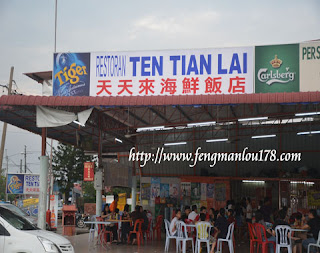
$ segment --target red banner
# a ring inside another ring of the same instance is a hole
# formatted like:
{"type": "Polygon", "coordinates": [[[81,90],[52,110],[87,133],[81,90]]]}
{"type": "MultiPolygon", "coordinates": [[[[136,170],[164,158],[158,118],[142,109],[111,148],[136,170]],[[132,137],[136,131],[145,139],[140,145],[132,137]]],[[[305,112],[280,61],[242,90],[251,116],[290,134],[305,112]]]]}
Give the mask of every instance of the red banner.
{"type": "Polygon", "coordinates": [[[84,165],[84,177],[83,181],[94,181],[94,162],[85,162],[84,165]]]}

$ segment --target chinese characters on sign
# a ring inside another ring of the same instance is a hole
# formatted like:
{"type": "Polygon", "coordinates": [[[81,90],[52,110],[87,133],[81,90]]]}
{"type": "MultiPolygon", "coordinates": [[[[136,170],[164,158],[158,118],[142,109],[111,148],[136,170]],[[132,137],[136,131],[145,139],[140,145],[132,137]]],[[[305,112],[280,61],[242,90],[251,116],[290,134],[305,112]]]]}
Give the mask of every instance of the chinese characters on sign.
{"type": "Polygon", "coordinates": [[[85,162],[84,165],[84,180],[82,181],[94,181],[94,162],[85,162]]]}
{"type": "Polygon", "coordinates": [[[234,94],[253,93],[253,47],[237,48],[205,49],[158,51],[124,52],[71,53],[54,54],[54,76],[57,80],[54,79],[54,94],[69,96],[161,96],[188,95],[203,95],[234,94]],[[61,79],[64,74],[63,69],[69,70],[69,75],[61,83],[61,79]]]}

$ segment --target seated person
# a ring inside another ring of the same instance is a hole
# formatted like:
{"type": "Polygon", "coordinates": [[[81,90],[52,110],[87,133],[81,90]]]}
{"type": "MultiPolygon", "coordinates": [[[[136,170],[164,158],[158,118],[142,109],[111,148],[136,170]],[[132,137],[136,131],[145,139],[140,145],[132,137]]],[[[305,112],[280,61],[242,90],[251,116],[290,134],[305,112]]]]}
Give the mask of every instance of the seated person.
{"type": "MultiPolygon", "coordinates": [[[[130,222],[122,222],[121,225],[121,241],[123,242],[127,240],[127,237],[130,231],[130,222]]],[[[122,220],[130,220],[129,207],[129,206],[127,203],[124,207],[124,210],[122,214],[122,220]]]]}
{"type": "Polygon", "coordinates": [[[200,209],[200,215],[202,213],[206,215],[206,220],[209,221],[209,213],[208,215],[207,210],[205,206],[202,206],[200,209]]]}
{"type": "Polygon", "coordinates": [[[149,219],[148,219],[146,211],[144,211],[142,206],[140,206],[140,212],[142,215],[142,217],[144,221],[142,225],[142,231],[146,231],[148,229],[149,219]]]}
{"type": "Polygon", "coordinates": [[[229,225],[230,224],[234,222],[235,224],[236,222],[234,215],[233,216],[234,212],[233,209],[229,209],[227,214],[228,218],[227,220],[229,225]]]}
{"type": "Polygon", "coordinates": [[[185,220],[189,219],[188,218],[188,216],[191,212],[190,206],[185,206],[185,213],[182,215],[181,220],[185,222],[185,220]]]}
{"type": "Polygon", "coordinates": [[[181,218],[181,210],[179,209],[176,210],[176,215],[172,220],[169,227],[169,231],[171,236],[178,236],[177,229],[176,225],[177,223],[181,218]]]}
{"type": "Polygon", "coordinates": [[[193,223],[199,219],[199,216],[197,212],[197,207],[198,206],[194,205],[192,207],[192,212],[188,215],[188,219],[192,221],[193,223]]]}
{"type": "Polygon", "coordinates": [[[111,216],[111,212],[109,208],[109,205],[107,204],[106,203],[103,209],[101,214],[101,218],[105,219],[110,217],[111,216]]]}
{"type": "MultiPolygon", "coordinates": [[[[302,241],[302,245],[304,249],[307,249],[309,244],[312,243],[316,243],[318,239],[318,236],[320,228],[320,219],[318,215],[317,216],[317,212],[315,209],[311,209],[308,214],[309,220],[302,228],[303,229],[307,229],[312,235],[312,237],[304,240],[302,241]]],[[[316,252],[317,249],[313,247],[311,247],[311,252],[316,252]]]]}
{"type": "MultiPolygon", "coordinates": [[[[106,204],[103,211],[102,210],[101,217],[105,220],[107,220],[115,218],[115,212],[111,212],[109,209],[109,205],[107,204],[106,204]]],[[[107,231],[111,231],[113,235],[113,239],[115,243],[116,242],[118,241],[118,237],[117,228],[116,224],[109,224],[111,225],[106,225],[106,229],[107,231]]],[[[107,234],[107,241],[110,241],[109,236],[109,234],[107,234]]]]}
{"type": "MultiPolygon", "coordinates": [[[[132,220],[132,224],[133,224],[131,228],[130,227],[130,231],[133,231],[134,227],[135,224],[138,219],[144,219],[143,216],[143,215],[140,211],[140,207],[141,206],[137,205],[136,204],[135,211],[132,212],[130,216],[131,216],[132,220]]],[[[136,234],[132,234],[130,238],[132,239],[132,243],[133,245],[136,244],[137,240],[136,242],[136,234]]]]}
{"type": "Polygon", "coordinates": [[[214,253],[214,249],[216,245],[217,241],[217,239],[221,238],[225,239],[227,235],[228,229],[228,222],[225,216],[225,209],[223,208],[221,208],[219,212],[219,214],[215,223],[215,227],[214,228],[217,232],[215,235],[214,239],[210,253],[214,253]]]}

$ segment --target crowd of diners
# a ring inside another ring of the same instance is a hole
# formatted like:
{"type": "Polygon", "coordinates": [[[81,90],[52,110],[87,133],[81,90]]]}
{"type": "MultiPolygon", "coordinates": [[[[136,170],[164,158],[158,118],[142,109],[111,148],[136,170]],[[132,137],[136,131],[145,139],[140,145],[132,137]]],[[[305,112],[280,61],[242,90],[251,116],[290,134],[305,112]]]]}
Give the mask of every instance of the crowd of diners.
{"type": "MultiPolygon", "coordinates": [[[[235,223],[235,239],[238,245],[240,245],[249,239],[248,223],[258,223],[264,226],[267,233],[267,240],[270,241],[276,242],[275,228],[279,225],[287,225],[299,229],[306,230],[306,232],[295,232],[292,237],[293,253],[306,252],[309,244],[317,242],[320,228],[320,219],[315,209],[311,209],[307,214],[295,213],[289,217],[288,212],[288,208],[284,207],[280,210],[272,208],[271,202],[269,198],[265,198],[264,201],[261,201],[257,209],[253,211],[250,198],[243,198],[241,202],[236,203],[232,200],[228,201],[226,207],[218,210],[211,208],[207,210],[203,205],[199,210],[196,205],[191,206],[185,206],[183,214],[179,208],[175,211],[175,216],[171,221],[169,230],[172,236],[177,236],[177,221],[183,221],[187,224],[189,223],[196,224],[201,221],[208,221],[212,226],[210,234],[211,234],[210,240],[212,244],[211,249],[211,253],[215,253],[217,239],[226,237],[228,230],[229,224],[235,223]]],[[[269,252],[274,253],[274,249],[272,244],[269,244],[269,252]]]]}
{"type": "MultiPolygon", "coordinates": [[[[150,211],[144,210],[142,206],[136,205],[134,211],[130,213],[128,203],[125,206],[120,218],[119,210],[117,207],[117,205],[119,198],[117,194],[114,195],[114,200],[110,205],[105,204],[102,211],[101,216],[105,221],[112,220],[118,220],[119,218],[123,221],[131,221],[129,222],[121,222],[121,241],[118,237],[118,231],[117,224],[111,224],[106,226],[106,230],[112,232],[113,238],[113,243],[126,243],[130,231],[133,231],[135,222],[139,219],[144,219],[141,227],[142,231],[147,231],[149,223],[152,219],[152,215],[150,211]]],[[[132,234],[130,238],[130,244],[137,244],[136,238],[136,234],[132,234]]],[[[107,236],[107,241],[110,241],[108,234],[107,236]]]]}

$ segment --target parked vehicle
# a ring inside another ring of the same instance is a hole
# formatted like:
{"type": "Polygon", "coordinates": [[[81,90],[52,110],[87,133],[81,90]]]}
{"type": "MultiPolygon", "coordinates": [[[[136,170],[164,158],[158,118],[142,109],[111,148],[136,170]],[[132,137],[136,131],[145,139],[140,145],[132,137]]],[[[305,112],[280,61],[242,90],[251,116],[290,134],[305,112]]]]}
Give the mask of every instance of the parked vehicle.
{"type": "Polygon", "coordinates": [[[16,206],[12,204],[5,202],[0,202],[0,207],[3,207],[8,209],[23,217],[29,221],[36,226],[37,226],[37,217],[33,216],[31,216],[16,206]]]}
{"type": "Polygon", "coordinates": [[[15,253],[21,252],[28,253],[38,253],[53,252],[51,253],[69,252],[73,253],[74,249],[69,240],[60,235],[44,230],[39,229],[23,217],[15,213],[4,207],[0,206],[0,253],[10,252],[15,253]]]}
{"type": "Polygon", "coordinates": [[[77,213],[76,216],[76,226],[80,228],[85,228],[86,226],[89,227],[89,225],[84,223],[85,221],[89,221],[90,219],[89,215],[85,214],[83,214],[77,213]]]}

